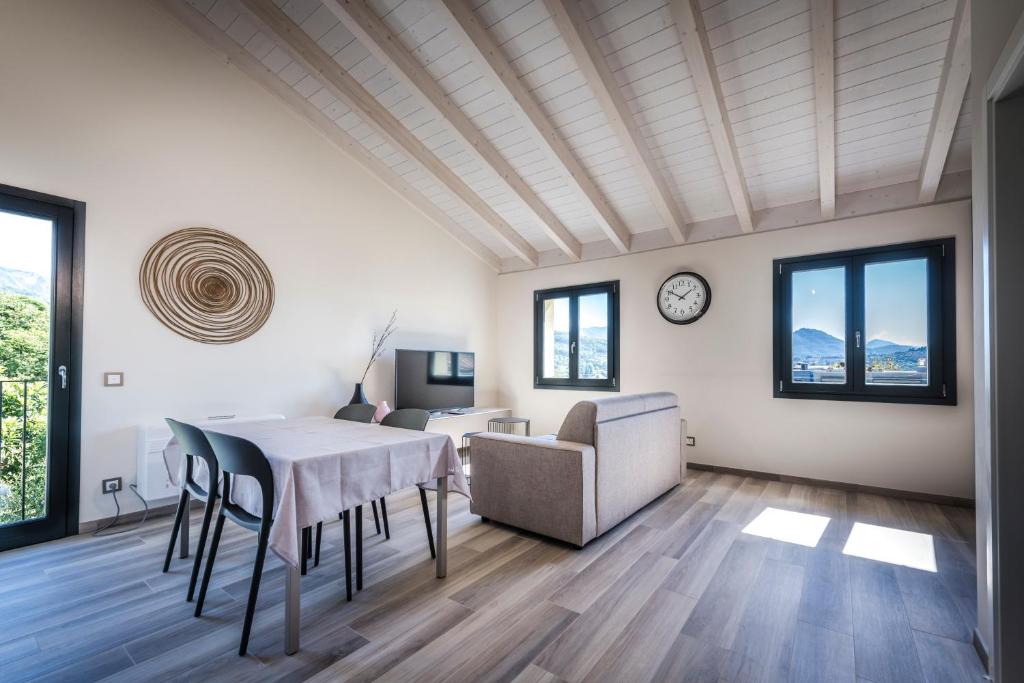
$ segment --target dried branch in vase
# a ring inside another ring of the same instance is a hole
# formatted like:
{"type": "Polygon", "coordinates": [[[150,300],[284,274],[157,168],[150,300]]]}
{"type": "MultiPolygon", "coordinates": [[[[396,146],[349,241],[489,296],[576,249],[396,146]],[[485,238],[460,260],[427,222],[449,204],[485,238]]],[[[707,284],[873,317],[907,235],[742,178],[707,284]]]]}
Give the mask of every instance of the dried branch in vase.
{"type": "Polygon", "coordinates": [[[379,336],[375,333],[372,340],[371,347],[371,355],[360,382],[361,383],[365,382],[366,377],[373,365],[384,353],[387,340],[397,331],[397,310],[394,310],[384,330],[379,336]]]}

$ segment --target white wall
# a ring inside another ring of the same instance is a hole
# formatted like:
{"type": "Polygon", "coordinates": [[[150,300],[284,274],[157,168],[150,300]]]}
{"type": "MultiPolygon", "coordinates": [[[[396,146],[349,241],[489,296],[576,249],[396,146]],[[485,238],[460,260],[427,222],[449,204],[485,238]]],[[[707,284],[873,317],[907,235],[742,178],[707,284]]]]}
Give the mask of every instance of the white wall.
{"type": "Polygon", "coordinates": [[[532,420],[534,434],[555,431],[567,410],[587,392],[532,388],[532,292],[537,289],[615,279],[621,280],[621,390],[625,393],[664,390],[678,392],[689,432],[696,437],[697,447],[686,449],[690,461],[754,470],[968,498],[973,497],[973,394],[972,384],[970,204],[961,202],[733,238],[616,258],[499,276],[497,311],[501,359],[499,385],[501,401],[532,420]],[[956,407],[775,399],[772,392],[772,259],[946,236],[957,237],[957,340],[959,403],[956,407]],[[693,270],[708,278],[713,294],[710,311],[696,324],[676,327],[662,320],[654,305],[657,288],[668,275],[681,270],[693,270]]]}
{"type": "MultiPolygon", "coordinates": [[[[84,326],[81,522],[113,514],[112,499],[99,493],[100,478],[120,475],[132,482],[135,472],[136,426],[169,415],[187,417],[226,413],[281,412],[289,415],[328,414],[347,401],[368,354],[371,336],[397,307],[400,316],[395,345],[477,350],[481,402],[491,402],[495,391],[494,273],[362,170],[148,0],[6,0],[0,22],[0,182],[87,202],[84,326]],[[276,307],[266,326],[252,338],[229,346],[208,346],[185,340],[166,329],[143,307],[137,283],[140,260],[152,242],[172,230],[195,225],[216,227],[244,239],[268,264],[276,283],[276,307]],[[125,371],[125,388],[102,388],[103,371],[125,371]]],[[[369,399],[392,398],[392,361],[386,358],[369,378],[369,399]]],[[[135,509],[133,496],[126,492],[121,501],[135,509]]]]}

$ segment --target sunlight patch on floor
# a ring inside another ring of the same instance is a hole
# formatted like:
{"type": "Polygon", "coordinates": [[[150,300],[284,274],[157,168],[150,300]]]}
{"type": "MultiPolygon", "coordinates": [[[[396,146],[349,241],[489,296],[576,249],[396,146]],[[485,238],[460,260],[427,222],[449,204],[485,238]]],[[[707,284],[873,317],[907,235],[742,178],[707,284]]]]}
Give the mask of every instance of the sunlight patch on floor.
{"type": "Polygon", "coordinates": [[[790,511],[768,507],[743,529],[743,533],[810,547],[816,547],[830,520],[829,517],[790,511]]]}
{"type": "Polygon", "coordinates": [[[857,522],[853,527],[843,551],[844,554],[937,573],[933,536],[926,534],[857,522]]]}

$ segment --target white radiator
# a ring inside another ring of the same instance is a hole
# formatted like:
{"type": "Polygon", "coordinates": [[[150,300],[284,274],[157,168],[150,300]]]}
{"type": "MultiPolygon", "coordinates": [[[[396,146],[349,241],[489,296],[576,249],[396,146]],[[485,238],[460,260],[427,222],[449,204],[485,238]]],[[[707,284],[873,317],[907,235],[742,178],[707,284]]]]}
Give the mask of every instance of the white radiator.
{"type": "MultiPolygon", "coordinates": [[[[168,453],[166,459],[164,452],[172,438],[172,432],[165,422],[138,426],[137,467],[137,488],[140,495],[148,502],[158,502],[178,496],[180,489],[172,480],[169,472],[173,472],[176,478],[180,460],[177,453],[168,453]]],[[[201,428],[209,428],[218,424],[283,419],[284,415],[276,414],[267,415],[208,417],[187,422],[201,428]]]]}

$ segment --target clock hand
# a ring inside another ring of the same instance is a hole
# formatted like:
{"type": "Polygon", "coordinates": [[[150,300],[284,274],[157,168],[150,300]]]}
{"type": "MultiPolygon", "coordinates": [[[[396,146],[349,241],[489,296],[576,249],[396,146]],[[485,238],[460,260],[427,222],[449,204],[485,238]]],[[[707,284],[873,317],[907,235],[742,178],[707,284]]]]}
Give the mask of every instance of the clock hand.
{"type": "Polygon", "coordinates": [[[686,295],[687,296],[694,291],[695,291],[695,288],[692,288],[685,293],[685,294],[680,297],[680,299],[685,299],[686,295]]]}
{"type": "Polygon", "coordinates": [[[682,300],[685,296],[686,295],[682,295],[682,296],[673,291],[669,290],[669,293],[675,296],[679,299],[682,300]]]}

